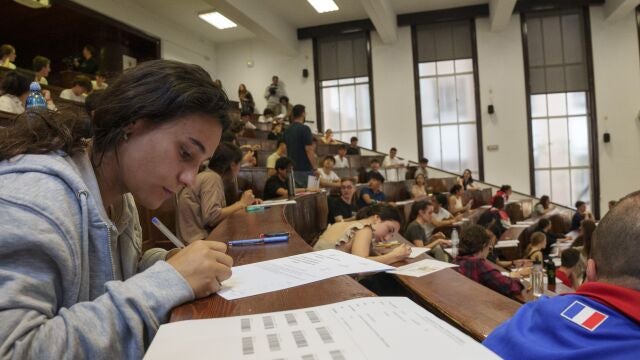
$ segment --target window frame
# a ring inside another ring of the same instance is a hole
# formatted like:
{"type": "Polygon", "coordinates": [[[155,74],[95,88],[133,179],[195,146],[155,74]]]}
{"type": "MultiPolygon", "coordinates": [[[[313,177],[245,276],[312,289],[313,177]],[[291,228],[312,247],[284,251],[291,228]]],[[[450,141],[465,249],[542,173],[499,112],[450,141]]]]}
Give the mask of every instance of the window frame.
{"type": "MultiPolygon", "coordinates": [[[[474,97],[476,118],[475,121],[476,127],[478,167],[478,173],[479,181],[484,181],[484,166],[482,126],[482,117],[480,99],[478,62],[475,18],[466,19],[470,24],[471,45],[473,70],[474,90],[474,97]]],[[[411,28],[414,74],[414,86],[416,117],[416,131],[418,139],[418,159],[424,157],[423,137],[422,132],[423,130],[420,85],[419,62],[417,30],[417,24],[412,24],[411,28]]]]}
{"type": "MultiPolygon", "coordinates": [[[[370,31],[366,30],[362,31],[365,35],[366,40],[367,58],[367,71],[369,95],[369,103],[371,120],[371,136],[372,150],[377,150],[376,133],[376,129],[373,84],[372,57],[370,31]]],[[[324,134],[325,128],[323,114],[323,102],[321,80],[319,80],[319,69],[318,38],[314,37],[312,42],[313,52],[314,74],[314,85],[316,105],[316,113],[318,130],[324,134]]]]}
{"type": "MultiPolygon", "coordinates": [[[[584,30],[588,89],[586,92],[588,136],[590,159],[591,205],[592,211],[597,219],[600,215],[600,185],[598,136],[596,102],[594,81],[593,62],[593,55],[591,35],[590,12],[588,6],[559,10],[547,10],[526,12],[520,13],[520,19],[523,53],[523,59],[525,78],[526,108],[527,112],[526,117],[527,125],[529,156],[530,195],[535,196],[536,192],[535,171],[533,148],[533,119],[531,111],[531,91],[529,70],[530,68],[529,62],[528,39],[526,20],[526,15],[539,13],[558,14],[562,14],[568,12],[578,12],[582,15],[584,30]]],[[[566,207],[573,207],[572,203],[566,207]]]]}

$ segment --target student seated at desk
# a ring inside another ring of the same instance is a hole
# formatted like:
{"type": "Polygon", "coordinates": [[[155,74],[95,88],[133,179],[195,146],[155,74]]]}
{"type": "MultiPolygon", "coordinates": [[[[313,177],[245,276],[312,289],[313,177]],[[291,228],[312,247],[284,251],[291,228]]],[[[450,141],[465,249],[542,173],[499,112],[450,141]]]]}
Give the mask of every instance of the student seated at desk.
{"type": "Polygon", "coordinates": [[[212,157],[209,161],[208,168],[197,175],[193,185],[182,190],[178,196],[178,236],[187,243],[191,243],[197,240],[206,239],[208,235],[219,223],[230,215],[256,202],[262,201],[255,198],[252,190],[248,190],[243,193],[239,201],[229,206],[226,205],[223,178],[234,178],[239,174],[242,157],[242,152],[235,145],[228,143],[221,143],[212,157]]]}
{"type": "Polygon", "coordinates": [[[494,200],[492,208],[489,211],[498,215],[495,217],[498,219],[503,230],[509,229],[511,226],[511,221],[509,216],[504,208],[505,206],[504,198],[498,197],[494,200]]]}
{"type": "Polygon", "coordinates": [[[282,141],[284,140],[283,133],[283,124],[279,123],[275,122],[277,123],[273,123],[272,128],[267,137],[268,140],[282,141]]]}
{"type": "Polygon", "coordinates": [[[467,204],[463,206],[462,200],[462,196],[463,192],[462,185],[456,184],[451,187],[450,191],[450,195],[448,204],[448,208],[449,212],[455,215],[466,212],[466,211],[470,210],[473,203],[473,199],[469,200],[467,204]]]}
{"type": "Polygon", "coordinates": [[[328,223],[331,224],[344,221],[349,221],[354,219],[357,208],[353,198],[356,190],[354,182],[352,178],[342,178],[340,184],[340,197],[329,196],[328,199],[329,214],[328,219],[328,223]]]}
{"type": "Polygon", "coordinates": [[[524,255],[525,253],[525,258],[533,261],[542,263],[544,259],[543,249],[546,248],[546,236],[541,232],[536,232],[531,235],[528,246],[525,250],[524,255]]]}
{"type": "Polygon", "coordinates": [[[512,193],[512,189],[510,185],[502,185],[501,187],[496,193],[491,200],[491,202],[492,206],[496,198],[501,197],[505,200],[504,201],[505,205],[508,201],[512,193]]]}
{"type": "Polygon", "coordinates": [[[277,146],[276,151],[270,155],[269,155],[267,159],[266,166],[268,170],[267,175],[272,176],[276,174],[275,167],[276,161],[280,158],[286,156],[287,150],[286,144],[283,140],[279,140],[277,146]]]}
{"type": "Polygon", "coordinates": [[[446,205],[447,198],[445,194],[440,193],[436,194],[433,194],[431,198],[431,202],[433,206],[433,212],[431,217],[431,221],[425,225],[426,236],[430,236],[435,229],[436,228],[446,226],[450,226],[459,221],[463,220],[463,214],[459,214],[454,217],[445,208],[442,204],[445,203],[446,205]]]}
{"type": "Polygon", "coordinates": [[[325,188],[340,188],[340,177],[332,170],[335,164],[335,160],[333,156],[327,155],[323,160],[323,166],[318,169],[319,179],[320,183],[320,187],[325,188]]]}
{"type": "Polygon", "coordinates": [[[555,276],[562,281],[563,284],[569,287],[576,289],[579,284],[578,276],[576,276],[577,266],[580,260],[580,251],[573,248],[569,248],[562,251],[561,258],[561,266],[556,269],[555,276]]]}
{"type": "Polygon", "coordinates": [[[347,155],[361,155],[361,151],[359,146],[358,145],[358,138],[354,136],[350,138],[350,142],[349,146],[347,150],[347,155]]]}
{"type": "Polygon", "coordinates": [[[432,223],[433,205],[430,200],[422,200],[414,202],[412,206],[409,220],[410,222],[403,236],[417,247],[426,247],[430,249],[430,254],[440,261],[450,261],[443,247],[451,246],[451,241],[446,239],[445,235],[441,232],[431,235],[433,228],[428,232],[427,227],[432,223]]]}
{"type": "Polygon", "coordinates": [[[400,230],[402,221],[398,210],[393,206],[386,204],[377,204],[361,209],[354,221],[336,223],[328,227],[314,246],[314,250],[337,249],[359,256],[386,264],[391,264],[406,259],[411,252],[410,247],[405,245],[399,245],[389,252],[383,255],[375,255],[376,244],[387,242],[400,230]]]}
{"type": "Polygon", "coordinates": [[[414,178],[415,178],[420,174],[424,175],[425,181],[428,179],[428,171],[427,167],[429,162],[427,158],[421,158],[419,161],[419,165],[414,174],[414,178]]]}
{"type": "MultiPolygon", "coordinates": [[[[286,197],[288,194],[288,178],[291,171],[292,173],[294,164],[292,160],[284,156],[277,159],[275,166],[276,174],[272,176],[266,181],[263,194],[264,200],[268,200],[281,197],[286,197]]],[[[308,189],[296,188],[295,191],[297,193],[309,191],[318,189],[308,189]]]]}
{"type": "Polygon", "coordinates": [[[599,223],[594,235],[592,251],[587,266],[587,281],[577,289],[575,293],[552,297],[544,296],[535,301],[524,304],[512,318],[493,330],[483,344],[504,359],[579,359],[583,360],[598,359],[640,359],[640,311],[638,306],[640,298],[640,248],[637,241],[640,237],[640,192],[635,192],[622,199],[599,223]]]}
{"type": "Polygon", "coordinates": [[[370,161],[370,168],[371,170],[366,173],[365,178],[365,182],[368,182],[372,174],[377,174],[383,177],[384,180],[384,176],[380,173],[379,168],[380,170],[380,161],[375,158],[370,161]]]}
{"type": "Polygon", "coordinates": [[[576,211],[573,217],[570,230],[578,230],[582,221],[586,219],[593,221],[595,221],[595,219],[591,213],[587,210],[587,206],[585,202],[581,201],[578,201],[575,203],[576,211]]]}
{"type": "Polygon", "coordinates": [[[477,189],[475,185],[474,184],[474,180],[470,169],[465,169],[462,176],[461,176],[457,179],[458,184],[462,186],[464,191],[477,189]]]}
{"type": "Polygon", "coordinates": [[[386,197],[382,190],[382,186],[384,182],[384,178],[378,173],[372,173],[368,181],[368,186],[361,189],[357,203],[359,209],[382,202],[386,201],[386,197]]]}
{"type": "Polygon", "coordinates": [[[3,44],[0,48],[0,67],[4,67],[10,69],[15,70],[16,66],[14,62],[16,58],[16,51],[14,46],[7,44],[3,44]]]}
{"type": "Polygon", "coordinates": [[[165,250],[157,248],[142,252],[141,228],[135,201],[144,208],[155,209],[181,189],[193,184],[200,164],[214,153],[223,130],[228,124],[228,101],[225,94],[214,86],[207,72],[199,66],[164,60],[155,60],[142,63],[118,77],[98,105],[93,121],[94,134],[89,144],[77,131],[86,131],[83,121],[67,113],[25,112],[15,126],[0,129],[0,138],[13,139],[25,145],[18,147],[4,141],[0,143],[0,261],[0,347],[3,357],[30,359],[92,358],[141,359],[161,324],[167,321],[172,308],[189,301],[214,294],[231,274],[232,259],[225,254],[226,244],[213,241],[198,241],[182,249],[165,250]]]}
{"type": "Polygon", "coordinates": [[[546,214],[553,210],[554,210],[554,206],[550,203],[550,199],[548,195],[543,195],[540,199],[540,200],[534,207],[533,215],[534,217],[538,217],[546,214]]]}
{"type": "Polygon", "coordinates": [[[580,276],[581,281],[584,277],[586,268],[587,260],[589,256],[591,250],[591,246],[593,239],[593,233],[595,232],[596,226],[595,222],[591,220],[583,220],[580,227],[580,233],[572,244],[571,246],[580,251],[580,258],[579,262],[577,266],[576,273],[581,275],[580,276]]]}
{"type": "Polygon", "coordinates": [[[411,196],[414,200],[415,199],[423,198],[428,196],[426,186],[425,178],[423,174],[419,174],[415,176],[415,182],[411,189],[411,196]]]}
{"type": "Polygon", "coordinates": [[[25,105],[26,99],[29,93],[30,85],[30,80],[27,78],[15,72],[8,72],[0,83],[0,107],[0,111],[16,114],[21,114],[25,112],[25,105]]]}
{"type": "Polygon", "coordinates": [[[462,274],[475,281],[504,295],[514,298],[521,294],[523,287],[519,279],[522,276],[527,274],[530,270],[526,269],[519,270],[511,273],[510,277],[502,275],[500,271],[496,266],[486,259],[491,247],[491,239],[483,227],[476,225],[470,225],[462,231],[459,247],[459,255],[452,261],[460,267],[454,268],[462,274]]]}
{"type": "Polygon", "coordinates": [[[73,79],[72,83],[72,87],[68,89],[62,90],[59,96],[63,99],[84,103],[86,96],[92,91],[92,87],[91,80],[87,76],[83,75],[78,75],[73,79]]]}
{"type": "Polygon", "coordinates": [[[552,245],[557,243],[557,241],[570,240],[570,238],[566,238],[564,234],[556,233],[551,231],[552,225],[550,220],[546,218],[542,218],[538,221],[535,232],[542,232],[545,236],[547,240],[546,242],[546,246],[543,250],[543,256],[548,257],[552,249],[552,245]]]}
{"type": "Polygon", "coordinates": [[[333,132],[331,129],[327,129],[324,134],[320,139],[323,144],[335,144],[339,143],[337,141],[333,139],[333,132]]]}
{"type": "Polygon", "coordinates": [[[334,156],[335,162],[336,162],[335,167],[336,168],[348,168],[350,167],[349,163],[349,159],[346,156],[347,152],[347,148],[346,145],[342,144],[338,146],[338,154],[334,156]]]}

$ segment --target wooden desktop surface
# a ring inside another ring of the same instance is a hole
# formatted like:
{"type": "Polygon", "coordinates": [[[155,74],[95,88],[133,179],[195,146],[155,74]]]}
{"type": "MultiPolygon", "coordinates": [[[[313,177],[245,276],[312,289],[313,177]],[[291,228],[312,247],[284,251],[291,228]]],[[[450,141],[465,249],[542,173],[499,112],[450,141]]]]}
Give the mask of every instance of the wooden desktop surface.
{"type": "MultiPolygon", "coordinates": [[[[184,320],[222,317],[288,310],[329,304],[350,299],[375,295],[348,276],[340,276],[301,286],[230,301],[215,294],[174,308],[170,318],[171,322],[184,320]]],[[[235,213],[218,225],[211,233],[208,239],[225,242],[229,240],[255,238],[261,233],[289,231],[290,235],[289,242],[265,245],[230,247],[227,252],[234,260],[234,266],[248,264],[312,251],[311,247],[298,235],[285,219],[285,206],[274,206],[262,212],[249,213],[242,211],[235,213]]]]}

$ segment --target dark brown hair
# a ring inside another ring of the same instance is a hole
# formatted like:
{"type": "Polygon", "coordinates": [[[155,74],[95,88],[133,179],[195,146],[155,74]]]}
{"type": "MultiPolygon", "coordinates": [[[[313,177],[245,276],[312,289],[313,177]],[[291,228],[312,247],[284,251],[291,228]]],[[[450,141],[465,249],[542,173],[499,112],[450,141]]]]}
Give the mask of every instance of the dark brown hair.
{"type": "Polygon", "coordinates": [[[225,131],[229,124],[228,112],[229,106],[226,94],[214,85],[208,73],[199,66],[166,60],[154,60],[142,64],[124,73],[111,85],[106,89],[94,116],[94,150],[99,153],[114,149],[123,136],[126,127],[136,121],[146,119],[156,125],[170,121],[178,117],[199,114],[210,116],[218,120],[225,131]]]}
{"type": "Polygon", "coordinates": [[[459,249],[459,255],[462,256],[472,255],[484,249],[491,240],[485,228],[481,226],[477,225],[470,225],[462,231],[460,240],[459,249]]]}
{"type": "Polygon", "coordinates": [[[0,129],[0,161],[7,160],[15,156],[23,154],[46,154],[52,151],[60,150],[70,155],[77,153],[85,147],[83,139],[87,132],[86,127],[87,121],[69,112],[54,112],[47,110],[43,111],[28,111],[17,116],[14,125],[0,129]]]}

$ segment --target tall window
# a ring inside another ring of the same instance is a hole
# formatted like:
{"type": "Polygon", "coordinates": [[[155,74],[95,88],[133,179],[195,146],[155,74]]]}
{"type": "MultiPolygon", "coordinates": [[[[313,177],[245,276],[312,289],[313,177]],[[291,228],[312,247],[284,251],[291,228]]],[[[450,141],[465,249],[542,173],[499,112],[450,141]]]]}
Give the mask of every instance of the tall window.
{"type": "Polygon", "coordinates": [[[319,106],[322,122],[322,129],[332,129],[335,138],[348,142],[352,136],[358,137],[360,146],[371,149],[374,147],[374,130],[373,126],[370,94],[369,43],[369,37],[367,33],[360,33],[315,39],[315,46],[317,73],[317,90],[320,95],[320,102],[319,106]]]}
{"type": "Polygon", "coordinates": [[[589,79],[589,69],[586,49],[584,15],[579,9],[572,12],[531,14],[524,15],[524,29],[527,53],[530,133],[533,158],[533,185],[536,196],[549,195],[554,202],[570,206],[579,200],[592,204],[592,156],[590,143],[591,125],[591,117],[589,79]]]}
{"type": "Polygon", "coordinates": [[[474,73],[474,59],[472,45],[472,21],[450,23],[434,24],[417,26],[415,30],[415,48],[418,72],[420,101],[417,105],[419,115],[419,142],[422,154],[429,159],[430,165],[451,172],[460,173],[468,167],[477,179],[480,170],[478,148],[478,114],[476,110],[476,77],[474,73]]]}

